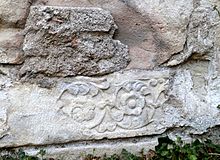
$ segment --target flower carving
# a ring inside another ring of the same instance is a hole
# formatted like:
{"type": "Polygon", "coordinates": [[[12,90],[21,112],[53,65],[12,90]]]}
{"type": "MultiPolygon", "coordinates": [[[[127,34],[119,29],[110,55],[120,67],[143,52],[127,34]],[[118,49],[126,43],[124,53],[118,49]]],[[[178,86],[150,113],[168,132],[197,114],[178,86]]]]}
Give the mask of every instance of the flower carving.
{"type": "Polygon", "coordinates": [[[86,110],[84,106],[84,108],[79,106],[76,107],[72,109],[72,113],[71,113],[74,120],[76,120],[78,122],[89,121],[95,118],[95,114],[94,109],[95,109],[94,105],[93,107],[86,108],[86,110]]]}
{"type": "Polygon", "coordinates": [[[143,109],[144,108],[146,104],[145,97],[150,94],[150,93],[145,84],[141,82],[129,82],[120,87],[117,93],[117,108],[124,111],[124,114],[128,115],[132,115],[137,116],[141,114],[143,109]]]}
{"type": "Polygon", "coordinates": [[[59,100],[65,103],[62,108],[62,112],[69,116],[76,122],[80,124],[87,129],[94,129],[100,133],[109,132],[113,132],[118,128],[122,129],[131,130],[142,128],[147,125],[153,121],[153,117],[156,110],[166,99],[163,92],[166,90],[165,83],[166,85],[166,79],[147,79],[145,80],[136,80],[125,82],[115,85],[110,84],[107,82],[100,84],[102,85],[91,82],[75,82],[68,85],[64,89],[59,98],[59,100]],[[113,93],[110,97],[109,93],[113,93]]]}
{"type": "Polygon", "coordinates": [[[133,129],[142,127],[147,124],[151,121],[152,113],[154,113],[154,108],[150,107],[152,106],[147,106],[146,102],[146,98],[150,93],[146,84],[142,82],[138,81],[134,81],[130,82],[127,82],[121,85],[118,90],[116,96],[116,105],[115,107],[119,110],[120,110],[123,115],[123,120],[117,125],[121,127],[122,128],[133,129]]]}
{"type": "Polygon", "coordinates": [[[136,116],[140,115],[145,105],[145,98],[142,96],[134,92],[129,92],[131,93],[124,93],[124,94],[120,96],[119,106],[121,107],[118,107],[124,111],[124,114],[129,115],[136,115],[136,116]]]}
{"type": "Polygon", "coordinates": [[[96,106],[90,104],[90,106],[86,107],[84,106],[88,104],[85,102],[86,103],[81,103],[69,102],[68,104],[63,106],[62,108],[62,112],[67,115],[73,119],[77,122],[81,123],[85,121],[89,121],[95,118],[95,111],[94,111],[96,106]]]}

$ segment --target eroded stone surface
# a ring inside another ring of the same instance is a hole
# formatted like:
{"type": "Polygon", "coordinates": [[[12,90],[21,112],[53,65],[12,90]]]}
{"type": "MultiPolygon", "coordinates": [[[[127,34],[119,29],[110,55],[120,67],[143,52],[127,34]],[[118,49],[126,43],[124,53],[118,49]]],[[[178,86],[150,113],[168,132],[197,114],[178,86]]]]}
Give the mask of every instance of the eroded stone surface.
{"type": "Polygon", "coordinates": [[[20,27],[18,28],[24,27],[26,18],[28,14],[30,5],[31,5],[32,0],[0,0],[0,27],[20,27]]]}
{"type": "MultiPolygon", "coordinates": [[[[81,77],[60,79],[56,87],[49,89],[41,88],[33,84],[12,84],[0,91],[2,99],[5,104],[2,112],[4,119],[8,119],[3,124],[6,128],[2,133],[3,137],[0,141],[1,147],[12,147],[30,144],[34,145],[57,144],[70,142],[72,141],[102,139],[106,137],[109,139],[116,138],[124,138],[148,135],[162,134],[170,128],[186,127],[190,128],[184,131],[183,135],[194,134],[202,134],[206,132],[209,127],[220,125],[219,117],[220,113],[216,106],[210,105],[208,100],[209,92],[204,92],[202,87],[210,87],[201,78],[200,83],[200,88],[193,89],[193,85],[198,85],[194,81],[197,77],[198,73],[203,73],[195,65],[178,71],[174,77],[169,71],[129,70],[125,72],[116,73],[98,78],[81,77]],[[173,77],[172,84],[169,79],[173,77]],[[168,88],[173,88],[170,92],[168,88]],[[198,89],[203,95],[198,93],[198,89]]],[[[207,65],[201,70],[206,70],[207,65]]],[[[206,72],[200,76],[206,76],[206,72]]]]}
{"type": "Polygon", "coordinates": [[[78,140],[84,140],[101,139],[105,137],[112,138],[127,137],[131,137],[139,135],[149,135],[164,132],[170,124],[160,124],[163,120],[163,104],[167,101],[168,97],[167,91],[169,83],[169,71],[156,71],[152,72],[137,70],[135,71],[129,71],[122,73],[117,73],[101,78],[92,78],[80,77],[72,79],[60,81],[57,87],[50,90],[37,87],[36,85],[16,85],[8,90],[5,99],[9,101],[11,106],[8,108],[7,124],[10,128],[5,137],[1,141],[1,147],[6,146],[16,146],[30,144],[46,144],[63,143],[78,140]]]}
{"type": "MultiPolygon", "coordinates": [[[[86,155],[90,154],[103,157],[104,152],[106,156],[110,156],[114,154],[121,154],[121,151],[126,148],[126,150],[132,153],[136,153],[141,155],[141,152],[145,153],[154,146],[157,145],[157,139],[155,138],[145,138],[141,139],[135,138],[136,139],[132,138],[131,139],[123,140],[116,140],[100,142],[88,143],[85,144],[84,142],[80,143],[75,142],[70,144],[60,146],[60,145],[48,147],[44,147],[41,149],[45,149],[47,151],[45,157],[57,159],[68,160],[75,160],[84,159],[86,155]]],[[[23,149],[28,153],[31,155],[36,155],[37,151],[32,148],[24,147],[23,149]]]]}
{"type": "Polygon", "coordinates": [[[213,4],[209,3],[204,3],[204,0],[203,3],[201,1],[201,5],[198,4],[193,11],[190,20],[187,30],[187,36],[185,45],[183,51],[182,51],[175,55],[168,61],[167,65],[169,66],[173,66],[178,65],[188,60],[189,58],[207,60],[212,60],[213,56],[216,51],[216,50],[220,45],[218,36],[216,36],[216,32],[218,32],[220,16],[219,17],[218,9],[213,6],[213,4]]]}
{"type": "Polygon", "coordinates": [[[32,7],[28,19],[26,26],[27,33],[25,37],[24,47],[23,48],[27,59],[21,69],[20,73],[21,75],[32,76],[39,73],[49,76],[59,76],[64,77],[68,76],[85,75],[92,76],[97,75],[101,75],[117,71],[127,66],[129,61],[128,52],[128,47],[116,40],[113,40],[112,37],[116,28],[113,18],[109,12],[101,9],[93,8],[78,8],[56,7],[32,7]]]}
{"type": "MultiPolygon", "coordinates": [[[[116,26],[112,17],[108,11],[96,8],[82,8],[44,7],[36,6],[32,8],[25,30],[26,36],[23,48],[25,52],[25,64],[20,64],[18,51],[22,51],[20,47],[23,40],[19,34],[20,30],[10,29],[0,29],[0,147],[14,147],[26,145],[33,149],[37,145],[45,146],[50,155],[67,155],[77,159],[81,151],[89,153],[95,148],[102,154],[104,149],[108,154],[116,149],[126,148],[136,152],[142,146],[155,141],[159,137],[165,135],[180,136],[185,139],[192,135],[196,137],[205,135],[214,128],[218,138],[220,121],[220,111],[218,107],[220,103],[220,58],[219,1],[215,0],[186,1],[182,0],[172,0],[168,1],[158,0],[147,1],[135,0],[64,0],[48,0],[40,4],[52,5],[101,7],[111,11],[119,27],[118,33],[114,36],[124,43],[129,45],[132,60],[128,68],[154,68],[154,70],[127,70],[98,77],[82,77],[76,75],[84,75],[88,76],[101,75],[116,71],[126,67],[128,63],[128,47],[112,39],[116,26]],[[158,67],[169,59],[165,66],[176,66],[168,69],[158,67]],[[24,83],[23,79],[35,84],[24,83]],[[71,155],[71,151],[76,153],[75,157],[71,155]]],[[[39,4],[39,0],[35,2],[39,4]]]]}
{"type": "MultiPolygon", "coordinates": [[[[150,24],[151,29],[150,32],[152,33],[136,46],[140,47],[138,48],[144,49],[147,57],[149,57],[154,64],[150,65],[156,66],[160,65],[167,61],[172,55],[182,51],[187,37],[187,26],[190,21],[190,16],[193,9],[193,0],[183,1],[185,0],[171,0],[167,1],[159,0],[150,0],[146,1],[140,0],[123,0],[127,5],[142,16],[145,22],[150,24]]],[[[138,60],[142,63],[145,61],[138,60]]],[[[136,65],[134,63],[131,67],[136,65]]],[[[150,62],[145,62],[148,64],[150,62]]]]}
{"type": "MultiPolygon", "coordinates": [[[[0,102],[1,100],[0,109],[0,138],[2,138],[7,135],[8,135],[9,127],[7,123],[8,115],[8,109],[10,106],[10,104],[7,98],[7,94],[6,92],[2,92],[1,89],[2,86],[0,86],[0,102]]],[[[2,85],[1,81],[0,84],[1,85],[2,85]]]]}
{"type": "Polygon", "coordinates": [[[187,35],[187,26],[190,20],[190,16],[194,6],[193,0],[171,0],[167,1],[161,0],[148,0],[146,1],[140,0],[75,0],[38,0],[35,2],[39,5],[64,6],[93,7],[100,7],[111,11],[119,28],[119,29],[115,37],[125,44],[129,45],[131,61],[128,67],[131,68],[136,68],[151,69],[165,62],[174,54],[179,52],[183,50],[187,35]]]}
{"type": "Polygon", "coordinates": [[[1,29],[0,32],[0,64],[20,64],[22,63],[24,59],[23,58],[22,43],[23,45],[23,36],[20,29],[1,29]]]}

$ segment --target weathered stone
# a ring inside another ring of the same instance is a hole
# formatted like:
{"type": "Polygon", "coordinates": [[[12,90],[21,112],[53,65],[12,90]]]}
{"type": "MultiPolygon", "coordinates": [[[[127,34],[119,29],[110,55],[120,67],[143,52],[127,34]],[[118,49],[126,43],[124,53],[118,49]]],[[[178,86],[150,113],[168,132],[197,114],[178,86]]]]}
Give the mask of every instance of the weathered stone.
{"type": "Polygon", "coordinates": [[[167,1],[161,0],[148,0],[146,1],[140,0],[75,0],[37,0],[36,3],[40,4],[64,6],[91,7],[100,7],[107,10],[110,10],[113,15],[116,22],[119,28],[115,38],[120,40],[123,43],[128,45],[130,49],[131,62],[127,68],[138,68],[151,69],[165,62],[174,54],[179,52],[183,50],[187,35],[187,26],[189,22],[191,14],[193,10],[193,0],[171,0],[167,1]],[[45,3],[39,3],[43,1],[45,3]]]}
{"type": "Polygon", "coordinates": [[[217,33],[219,26],[220,28],[219,20],[220,22],[220,17],[218,11],[210,4],[204,4],[197,7],[196,7],[192,13],[189,24],[187,30],[187,36],[185,44],[183,51],[179,52],[179,53],[174,55],[168,62],[167,65],[169,66],[173,66],[178,65],[186,61],[190,58],[194,59],[211,60],[216,49],[216,47],[220,47],[220,43],[219,42],[218,37],[216,37],[216,31],[217,33]]]}
{"type": "Polygon", "coordinates": [[[21,30],[17,29],[1,29],[0,32],[0,64],[20,64],[22,63],[24,59],[23,58],[22,43],[23,45],[23,35],[21,34],[21,30]]]}
{"type": "MultiPolygon", "coordinates": [[[[109,156],[113,155],[114,154],[121,154],[121,151],[126,148],[126,150],[132,153],[134,153],[141,156],[141,152],[142,153],[146,154],[150,148],[151,149],[153,148],[152,147],[158,144],[156,138],[141,138],[143,139],[135,138],[129,138],[131,139],[121,140],[117,140],[93,142],[82,142],[76,143],[78,142],[70,143],[65,145],[61,145],[51,146],[42,147],[42,149],[46,150],[46,155],[43,157],[66,160],[78,160],[85,159],[86,155],[90,154],[95,156],[99,156],[103,157],[104,155],[109,156]]],[[[24,147],[25,152],[26,152],[31,155],[36,155],[38,151],[37,151],[32,148],[24,147]]]]}
{"type": "Polygon", "coordinates": [[[32,0],[0,0],[0,28],[1,26],[6,27],[24,27],[25,22],[27,15],[29,11],[29,8],[31,4],[32,0]]]}
{"type": "Polygon", "coordinates": [[[32,7],[27,22],[26,27],[27,33],[25,37],[24,47],[23,48],[27,59],[26,60],[19,74],[28,76],[40,73],[49,76],[59,76],[64,77],[68,76],[85,75],[92,76],[97,75],[101,75],[117,71],[127,66],[129,61],[128,52],[128,48],[117,40],[113,40],[112,37],[116,28],[113,18],[108,11],[95,8],[78,8],[56,7],[32,7]]]}
{"type": "MultiPolygon", "coordinates": [[[[21,146],[29,144],[36,145],[57,144],[83,140],[99,140],[105,138],[111,139],[118,138],[125,138],[139,136],[160,134],[164,133],[168,129],[182,126],[191,128],[183,132],[186,134],[200,134],[205,133],[209,127],[220,125],[219,112],[216,106],[209,105],[206,101],[208,93],[204,92],[203,96],[197,93],[198,87],[193,90],[194,80],[200,71],[195,66],[184,70],[179,70],[172,81],[172,86],[169,86],[170,71],[159,71],[129,70],[125,72],[116,73],[98,78],[80,77],[60,79],[56,87],[49,89],[41,88],[35,85],[19,84],[15,84],[11,87],[3,88],[5,90],[0,91],[3,104],[4,105],[2,113],[7,121],[3,123],[6,129],[2,133],[2,137],[0,147],[10,147],[21,146]],[[173,88],[169,94],[168,90],[169,88],[173,88]]],[[[201,81],[201,86],[206,83],[201,81]]]]}
{"type": "MultiPolygon", "coordinates": [[[[137,45],[142,49],[146,50],[146,56],[151,58],[152,63],[151,66],[157,66],[162,64],[168,60],[172,55],[182,51],[184,46],[187,35],[187,26],[190,20],[190,16],[193,9],[193,0],[188,0],[187,2],[183,0],[170,0],[172,1],[150,0],[146,1],[140,0],[123,0],[127,5],[135,11],[141,14],[145,21],[145,23],[149,23],[151,28],[150,33],[144,40],[137,45]]],[[[139,63],[144,63],[143,61],[139,63]]]]}
{"type": "Polygon", "coordinates": [[[73,141],[99,139],[106,137],[110,139],[112,138],[129,137],[144,135],[149,135],[163,133],[171,124],[167,124],[164,126],[160,124],[163,120],[163,106],[168,98],[167,94],[169,73],[168,71],[156,71],[152,72],[137,70],[121,73],[117,73],[101,78],[90,78],[80,77],[60,81],[57,87],[50,90],[37,87],[36,85],[16,85],[7,90],[7,97],[4,98],[10,102],[7,115],[7,125],[10,129],[1,140],[0,147],[11,146],[18,146],[30,144],[37,145],[63,143],[73,141]]]}
{"type": "Polygon", "coordinates": [[[7,93],[3,91],[2,92],[2,88],[6,87],[10,87],[4,84],[6,83],[1,81],[4,79],[5,80],[0,74],[0,103],[1,101],[0,106],[0,138],[2,138],[8,134],[9,128],[8,123],[7,125],[8,111],[9,107],[10,109],[10,104],[8,99],[7,97],[7,93]]]}
{"type": "MultiPolygon", "coordinates": [[[[201,65],[200,64],[196,64],[189,66],[192,68],[182,69],[178,70],[178,72],[174,78],[172,91],[171,92],[169,96],[174,97],[182,103],[182,111],[180,112],[186,121],[184,122],[186,122],[185,126],[191,126],[193,130],[188,130],[189,133],[194,134],[201,134],[207,132],[207,131],[210,127],[217,126],[220,122],[219,115],[220,112],[218,108],[211,103],[209,103],[210,98],[209,94],[214,92],[207,89],[212,86],[212,83],[208,82],[207,78],[206,80],[207,73],[204,68],[208,67],[208,65],[204,67],[202,71],[198,70],[196,69],[198,69],[196,65],[201,65]],[[200,85],[200,88],[197,88],[197,85],[200,85]],[[198,80],[198,77],[199,73],[200,75],[198,80]]],[[[219,92],[219,88],[216,88],[215,93],[217,89],[219,92]]]]}
{"type": "MultiPolygon", "coordinates": [[[[157,138],[164,135],[168,135],[172,137],[181,136],[184,140],[193,137],[199,137],[210,134],[218,138],[219,134],[220,116],[220,33],[219,20],[220,0],[172,0],[168,1],[158,0],[88,0],[36,0],[34,4],[59,5],[63,7],[42,7],[38,6],[32,7],[25,29],[25,40],[23,44],[25,62],[17,61],[22,54],[21,45],[23,40],[17,29],[0,29],[0,147],[16,147],[25,146],[28,152],[33,153],[35,146],[39,145],[46,150],[49,155],[61,159],[79,159],[82,152],[88,154],[95,149],[99,155],[106,153],[120,152],[122,148],[137,152],[143,147],[148,149],[154,147],[157,138]],[[131,62],[128,66],[128,47],[113,39],[113,37],[129,46],[131,62]],[[160,67],[161,63],[170,66],[176,66],[168,69],[160,67]],[[127,66],[126,70],[111,74],[102,75],[120,70],[127,66]],[[107,9],[85,8],[93,6],[107,9]],[[116,28],[116,22],[120,29],[114,34],[116,28]],[[115,23],[109,11],[105,11],[110,10],[115,18],[115,23]],[[140,68],[153,69],[153,70],[141,70],[140,68]],[[127,68],[139,68],[131,71],[127,68]],[[83,8],[75,8],[82,5],[83,8]],[[87,75],[83,77],[77,75],[87,75]],[[27,81],[32,83],[23,83],[27,81]]],[[[4,27],[15,23],[5,23],[4,27]]],[[[22,25],[11,25],[16,28],[22,25]]]]}

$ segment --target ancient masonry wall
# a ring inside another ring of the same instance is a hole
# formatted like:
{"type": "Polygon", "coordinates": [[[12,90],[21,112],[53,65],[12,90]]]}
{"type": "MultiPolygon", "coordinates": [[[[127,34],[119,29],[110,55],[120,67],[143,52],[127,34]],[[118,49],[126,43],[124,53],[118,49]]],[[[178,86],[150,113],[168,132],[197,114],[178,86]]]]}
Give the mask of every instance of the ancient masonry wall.
{"type": "Polygon", "coordinates": [[[139,152],[143,147],[145,152],[156,145],[158,137],[168,135],[173,138],[178,135],[187,140],[197,137],[202,138],[207,137],[220,141],[220,31],[220,0],[214,0],[120,0],[0,0],[0,147],[22,147],[31,153],[37,152],[36,147],[47,149],[48,155],[68,159],[77,159],[82,154],[94,152],[99,155],[117,153],[123,148],[133,152],[139,152]]]}

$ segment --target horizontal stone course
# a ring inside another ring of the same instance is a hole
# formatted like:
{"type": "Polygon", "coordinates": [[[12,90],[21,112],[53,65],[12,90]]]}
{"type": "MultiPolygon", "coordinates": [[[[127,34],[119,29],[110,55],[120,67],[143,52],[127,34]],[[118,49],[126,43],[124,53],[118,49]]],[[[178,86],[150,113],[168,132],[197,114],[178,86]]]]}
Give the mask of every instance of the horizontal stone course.
{"type": "Polygon", "coordinates": [[[81,75],[93,76],[96,75],[102,75],[123,69],[127,66],[130,60],[128,54],[128,47],[117,40],[113,40],[112,37],[116,28],[113,18],[109,12],[98,8],[76,8],[62,7],[40,6],[31,7],[30,14],[27,21],[26,28],[26,34],[23,48],[26,58],[25,64],[21,68],[20,75],[29,77],[40,73],[46,76],[61,77],[81,75]]]}
{"type": "Polygon", "coordinates": [[[167,99],[167,92],[169,81],[169,71],[157,71],[151,72],[147,71],[136,70],[132,71],[127,71],[123,73],[117,73],[101,78],[94,78],[82,77],[72,78],[68,80],[61,80],[55,88],[49,90],[32,85],[16,85],[8,90],[6,95],[0,105],[1,109],[5,109],[3,115],[7,121],[1,121],[9,131],[0,133],[4,137],[1,141],[0,147],[25,145],[30,144],[37,145],[63,143],[73,141],[84,140],[101,139],[105,137],[109,138],[130,137],[145,135],[157,134],[162,133],[167,126],[161,127],[158,123],[163,120],[162,108],[167,99]]]}

